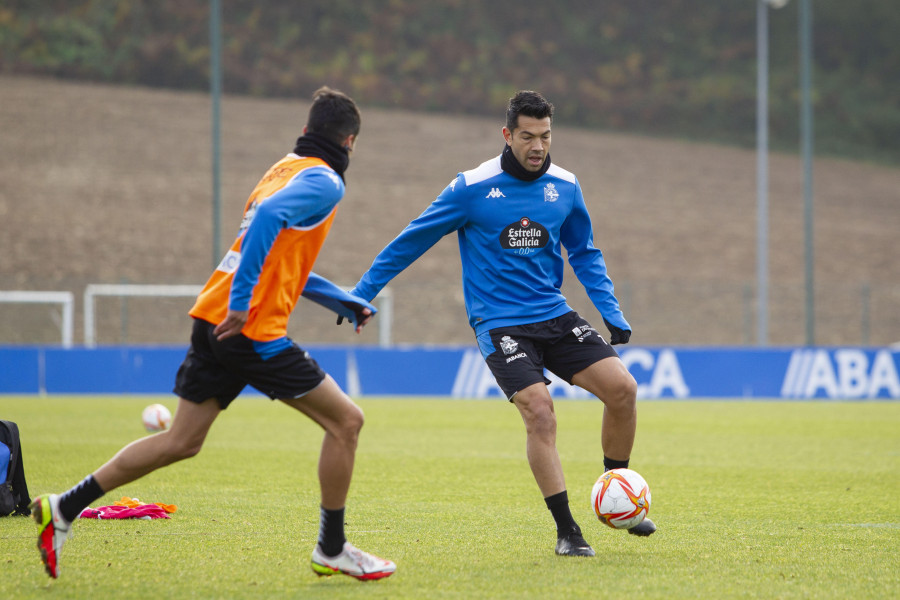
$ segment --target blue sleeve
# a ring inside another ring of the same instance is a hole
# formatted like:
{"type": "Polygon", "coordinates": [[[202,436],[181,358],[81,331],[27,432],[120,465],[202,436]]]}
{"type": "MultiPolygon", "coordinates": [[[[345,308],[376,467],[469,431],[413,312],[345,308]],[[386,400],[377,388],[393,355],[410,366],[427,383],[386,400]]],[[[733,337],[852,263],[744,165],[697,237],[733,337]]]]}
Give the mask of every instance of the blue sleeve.
{"type": "Polygon", "coordinates": [[[592,223],[584,201],[580,185],[576,185],[574,204],[571,212],[560,229],[560,240],[567,252],[569,262],[592,302],[605,320],[619,328],[630,331],[631,327],[625,319],[614,293],[613,283],[608,274],[602,252],[594,246],[592,223]]]}
{"type": "Polygon", "coordinates": [[[345,291],[327,279],[318,275],[311,271],[301,295],[305,298],[317,303],[348,319],[352,324],[358,321],[357,314],[364,308],[370,309],[372,315],[377,314],[377,309],[370,303],[345,291]]]}
{"type": "Polygon", "coordinates": [[[241,243],[241,260],[233,279],[230,295],[229,308],[236,311],[248,311],[253,290],[257,283],[265,260],[275,240],[283,228],[294,226],[311,225],[325,218],[342,198],[344,189],[343,181],[331,170],[325,167],[313,167],[304,170],[284,187],[260,203],[241,243]]]}
{"type": "Polygon", "coordinates": [[[413,221],[377,255],[368,271],[364,274],[350,293],[371,301],[387,283],[421,256],[444,236],[460,228],[465,224],[467,217],[463,201],[464,195],[464,179],[460,174],[437,198],[422,214],[413,221]]]}

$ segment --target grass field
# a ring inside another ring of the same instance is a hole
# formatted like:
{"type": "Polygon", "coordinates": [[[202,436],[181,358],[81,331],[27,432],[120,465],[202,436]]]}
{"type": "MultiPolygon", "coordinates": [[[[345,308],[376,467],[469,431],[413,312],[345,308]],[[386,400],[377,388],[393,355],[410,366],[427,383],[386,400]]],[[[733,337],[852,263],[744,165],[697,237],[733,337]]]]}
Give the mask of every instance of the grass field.
{"type": "MultiPolygon", "coordinates": [[[[248,396],[220,416],[201,454],[106,495],[98,504],[107,504],[125,495],[179,506],[169,521],[80,521],[62,553],[60,579],[46,577],[35,548],[36,527],[30,519],[15,517],[0,519],[0,598],[653,598],[886,598],[900,595],[900,403],[643,401],[639,405],[639,427],[632,467],[648,479],[654,500],[650,513],[660,528],[653,537],[640,539],[602,526],[589,511],[590,488],[602,470],[598,402],[558,401],[559,444],[574,514],[599,555],[588,560],[554,556],[555,530],[524,458],[524,430],[516,410],[505,402],[414,399],[367,399],[360,402],[367,414],[347,514],[347,537],[360,547],[398,562],[396,575],[380,582],[361,583],[347,577],[317,578],[307,565],[317,532],[318,496],[315,469],[321,435],[315,426],[283,405],[248,396]]],[[[139,418],[142,407],[156,400],[175,408],[171,397],[0,397],[0,418],[17,421],[23,433],[23,453],[30,493],[59,492],[77,482],[126,443],[143,434],[139,418]]]]}

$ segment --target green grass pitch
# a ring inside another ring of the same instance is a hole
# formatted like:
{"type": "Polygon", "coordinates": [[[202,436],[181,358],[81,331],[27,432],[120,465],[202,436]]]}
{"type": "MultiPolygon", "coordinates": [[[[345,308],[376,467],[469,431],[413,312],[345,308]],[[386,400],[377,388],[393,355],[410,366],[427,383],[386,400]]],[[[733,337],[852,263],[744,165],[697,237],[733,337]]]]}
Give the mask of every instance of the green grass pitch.
{"type": "MultiPolygon", "coordinates": [[[[900,598],[900,402],[852,402],[640,401],[638,434],[631,466],[646,478],[652,490],[651,516],[660,528],[651,538],[637,538],[601,525],[589,510],[590,488],[603,469],[599,433],[601,410],[599,402],[558,400],[559,444],[573,512],[598,555],[591,559],[554,556],[555,530],[524,457],[524,429],[516,409],[502,400],[361,399],[366,415],[347,512],[347,537],[359,547],[394,560],[399,570],[387,580],[364,583],[345,577],[317,578],[307,563],[317,535],[318,507],[316,463],[322,435],[316,426],[284,405],[253,396],[240,399],[218,419],[201,454],[106,495],[98,504],[108,504],[124,496],[179,506],[170,521],[80,521],[62,553],[60,579],[46,577],[35,548],[36,528],[30,518],[0,518],[0,597],[13,598],[733,598],[900,598]]],[[[0,397],[0,418],[16,421],[21,428],[27,481],[32,495],[65,490],[143,432],[139,417],[143,406],[159,400],[174,410],[175,399],[152,397],[0,397]]]]}

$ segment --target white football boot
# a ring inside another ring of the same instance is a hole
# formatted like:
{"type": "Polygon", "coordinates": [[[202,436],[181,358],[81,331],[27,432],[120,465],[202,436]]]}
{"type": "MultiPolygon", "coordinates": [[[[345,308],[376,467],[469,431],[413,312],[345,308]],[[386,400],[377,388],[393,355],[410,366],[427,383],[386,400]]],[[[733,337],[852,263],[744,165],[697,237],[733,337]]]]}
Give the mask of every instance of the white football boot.
{"type": "Polygon", "coordinates": [[[58,507],[59,499],[58,495],[52,494],[44,494],[35,498],[29,507],[32,512],[32,516],[40,528],[37,546],[41,554],[42,561],[48,574],[53,578],[57,578],[59,574],[59,556],[62,546],[72,535],[71,522],[66,521],[61,514],[58,507]]]}
{"type": "Polygon", "coordinates": [[[344,574],[360,580],[375,580],[390,576],[396,569],[396,565],[392,562],[362,551],[353,546],[349,542],[345,542],[342,552],[334,557],[328,557],[322,551],[318,543],[312,554],[311,566],[313,571],[320,576],[330,576],[334,574],[344,574]]]}

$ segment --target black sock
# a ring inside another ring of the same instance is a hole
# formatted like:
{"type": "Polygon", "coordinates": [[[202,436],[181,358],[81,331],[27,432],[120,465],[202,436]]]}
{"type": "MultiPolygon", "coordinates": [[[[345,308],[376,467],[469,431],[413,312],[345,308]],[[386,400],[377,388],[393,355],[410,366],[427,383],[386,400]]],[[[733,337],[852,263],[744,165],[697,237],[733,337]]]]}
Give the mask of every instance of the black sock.
{"type": "Polygon", "coordinates": [[[70,522],[79,516],[81,512],[93,502],[103,496],[105,492],[100,487],[93,475],[89,475],[81,482],[66,492],[60,495],[58,507],[63,518],[70,522]]]}
{"type": "Polygon", "coordinates": [[[318,539],[318,543],[325,555],[331,557],[336,556],[342,552],[344,544],[346,540],[344,532],[344,508],[333,510],[329,510],[322,507],[320,511],[320,526],[318,539]]]}
{"type": "Polygon", "coordinates": [[[569,507],[567,492],[565,490],[557,494],[544,498],[545,502],[553,517],[556,523],[558,536],[575,531],[580,533],[580,529],[574,520],[569,507]]]}
{"type": "Polygon", "coordinates": [[[605,471],[620,468],[629,468],[629,459],[622,461],[611,459],[605,456],[604,457],[604,465],[605,471]]]}

